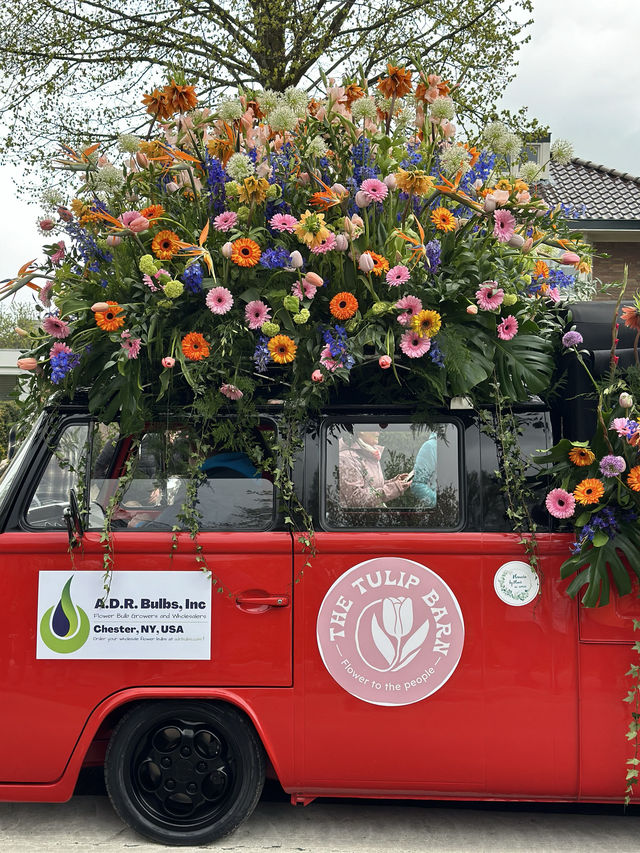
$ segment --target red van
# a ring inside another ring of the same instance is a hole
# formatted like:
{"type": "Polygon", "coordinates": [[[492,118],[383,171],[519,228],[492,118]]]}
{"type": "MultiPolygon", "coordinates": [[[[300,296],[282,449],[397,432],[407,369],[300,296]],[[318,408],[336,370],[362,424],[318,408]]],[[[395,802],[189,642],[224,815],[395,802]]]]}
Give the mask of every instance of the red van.
{"type": "MultiPolygon", "coordinates": [[[[541,501],[531,509],[539,528],[540,573],[532,572],[509,525],[497,477],[497,450],[470,409],[443,410],[420,422],[410,407],[351,404],[328,409],[309,423],[295,473],[296,487],[317,531],[314,557],[288,532],[273,481],[244,455],[221,448],[202,465],[197,505],[201,531],[194,542],[181,509],[188,484],[189,440],[177,416],[153,425],[136,441],[94,421],[81,402],[48,408],[0,481],[0,570],[3,592],[0,638],[2,677],[1,727],[6,736],[0,764],[2,801],[67,801],[83,765],[104,765],[108,792],[119,815],[146,837],[169,844],[202,844],[231,832],[256,806],[266,773],[276,778],[295,804],[320,796],[547,801],[620,801],[624,795],[628,706],[624,675],[632,659],[634,600],[631,595],[594,610],[580,609],[558,576],[571,537],[553,531],[541,501]],[[106,581],[103,525],[105,512],[111,512],[112,578],[106,581]],[[122,496],[116,489],[127,464],[135,471],[122,496]],[[68,509],[70,489],[79,501],[68,509]]],[[[523,449],[530,454],[553,444],[551,413],[534,402],[518,411],[523,449]]],[[[265,405],[255,442],[279,428],[279,405],[265,405]]],[[[540,497],[548,487],[537,479],[540,497]]]]}

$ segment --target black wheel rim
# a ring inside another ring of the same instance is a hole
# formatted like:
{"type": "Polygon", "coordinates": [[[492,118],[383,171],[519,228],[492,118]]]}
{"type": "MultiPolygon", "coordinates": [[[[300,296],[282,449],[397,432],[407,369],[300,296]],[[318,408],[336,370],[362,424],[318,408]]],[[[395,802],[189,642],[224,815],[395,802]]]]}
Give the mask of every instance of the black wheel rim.
{"type": "Polygon", "coordinates": [[[241,766],[234,741],[226,736],[223,729],[211,721],[196,721],[178,717],[173,717],[152,725],[133,747],[126,784],[142,815],[156,825],[167,829],[191,831],[210,826],[225,815],[235,802],[241,782],[237,768],[241,766]]]}

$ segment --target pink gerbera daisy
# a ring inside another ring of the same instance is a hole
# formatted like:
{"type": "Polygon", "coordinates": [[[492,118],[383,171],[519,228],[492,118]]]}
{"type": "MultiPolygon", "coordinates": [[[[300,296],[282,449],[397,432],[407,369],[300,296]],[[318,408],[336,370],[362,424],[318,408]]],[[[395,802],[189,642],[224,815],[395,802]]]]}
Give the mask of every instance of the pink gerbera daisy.
{"type": "Polygon", "coordinates": [[[41,288],[38,295],[38,298],[42,305],[46,307],[50,307],[51,301],[51,294],[53,286],[53,281],[47,281],[41,288]]]}
{"type": "Polygon", "coordinates": [[[494,211],[494,225],[493,236],[497,238],[500,242],[508,242],[513,236],[515,232],[516,220],[509,211],[503,209],[494,211]]]}
{"type": "Polygon", "coordinates": [[[129,359],[136,359],[139,355],[141,344],[141,340],[137,338],[133,338],[128,330],[124,330],[121,334],[122,339],[121,346],[126,352],[129,359]]]}
{"type": "Polygon", "coordinates": [[[503,319],[497,328],[497,333],[499,338],[504,341],[509,341],[518,333],[518,323],[515,317],[510,315],[503,319]]]}
{"type": "Polygon", "coordinates": [[[414,296],[408,295],[402,298],[396,303],[395,307],[405,312],[399,315],[397,319],[400,324],[405,326],[410,324],[413,317],[422,310],[422,304],[421,300],[414,296]]]}
{"type": "Polygon", "coordinates": [[[575,499],[572,494],[560,488],[556,488],[549,492],[546,498],[545,502],[547,509],[551,515],[557,518],[563,519],[571,517],[574,513],[575,509],[575,499]]]}
{"type": "Polygon", "coordinates": [[[49,354],[50,358],[61,353],[71,353],[72,349],[67,345],[60,341],[56,341],[52,346],[49,354]]]}
{"type": "Polygon", "coordinates": [[[313,299],[317,291],[317,287],[305,279],[302,279],[302,281],[296,282],[292,285],[291,291],[294,296],[301,300],[304,298],[313,299]]]}
{"type": "Polygon", "coordinates": [[[331,232],[329,232],[328,236],[323,242],[318,245],[311,248],[311,252],[315,254],[323,254],[336,248],[336,236],[331,232]]]}
{"type": "Polygon", "coordinates": [[[497,283],[493,281],[483,282],[480,288],[476,293],[477,303],[482,310],[495,310],[502,304],[504,297],[504,289],[498,288],[497,283]]]}
{"type": "Polygon", "coordinates": [[[400,340],[400,348],[404,354],[411,358],[417,358],[421,357],[429,351],[431,344],[431,339],[425,336],[421,337],[417,332],[411,331],[407,331],[402,336],[400,340]]]}
{"type": "Polygon", "coordinates": [[[386,197],[388,193],[388,188],[385,183],[377,179],[367,179],[362,182],[360,189],[369,197],[372,202],[382,202],[386,197]]]}
{"type": "Polygon", "coordinates": [[[215,229],[221,232],[227,232],[234,228],[238,220],[238,214],[232,211],[225,211],[214,218],[213,222],[215,229]]]}
{"type": "Polygon", "coordinates": [[[147,274],[143,274],[143,282],[152,292],[156,292],[160,289],[154,282],[151,276],[147,274]]]}
{"type": "Polygon", "coordinates": [[[621,418],[614,418],[610,426],[610,429],[613,429],[617,432],[618,436],[623,438],[628,437],[631,433],[631,431],[629,423],[629,419],[620,417],[621,418]]]}
{"type": "Polygon", "coordinates": [[[67,323],[55,316],[52,315],[45,317],[42,323],[43,330],[48,334],[55,338],[64,339],[70,334],[70,329],[67,323]]]}
{"type": "Polygon", "coordinates": [[[228,398],[232,400],[240,400],[243,396],[243,392],[233,384],[225,383],[219,389],[222,394],[228,398]]]}
{"type": "Polygon", "coordinates": [[[386,281],[389,286],[398,286],[407,282],[410,277],[409,269],[403,265],[396,265],[386,273],[386,281]]]}
{"type": "Polygon", "coordinates": [[[219,286],[210,290],[206,297],[206,304],[212,313],[218,315],[224,315],[230,310],[234,303],[233,297],[230,291],[225,287],[219,286]]]}
{"type": "Polygon", "coordinates": [[[271,228],[277,231],[282,232],[294,233],[296,225],[298,224],[298,220],[294,216],[287,214],[275,214],[269,221],[271,228]]]}
{"type": "Polygon", "coordinates": [[[51,257],[52,264],[56,266],[60,265],[66,254],[66,249],[65,242],[61,240],[57,242],[58,249],[51,257]]]}
{"type": "Polygon", "coordinates": [[[253,330],[261,328],[264,323],[271,319],[269,307],[262,300],[253,300],[246,305],[245,312],[245,316],[249,326],[249,328],[253,330]]]}

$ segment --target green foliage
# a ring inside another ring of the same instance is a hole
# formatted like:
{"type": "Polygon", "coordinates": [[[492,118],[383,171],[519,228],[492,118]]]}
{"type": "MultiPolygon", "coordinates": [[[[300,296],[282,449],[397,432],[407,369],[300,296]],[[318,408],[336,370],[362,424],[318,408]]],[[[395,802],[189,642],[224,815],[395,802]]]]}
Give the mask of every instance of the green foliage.
{"type": "Polygon", "coordinates": [[[7,305],[3,305],[0,311],[0,348],[29,349],[29,338],[19,334],[15,329],[19,328],[28,333],[34,332],[38,325],[38,317],[32,305],[26,302],[13,302],[7,305]]]}
{"type": "Polygon", "coordinates": [[[14,402],[0,402],[0,459],[6,458],[8,449],[9,439],[9,433],[12,427],[16,424],[20,417],[20,407],[14,402]]]}

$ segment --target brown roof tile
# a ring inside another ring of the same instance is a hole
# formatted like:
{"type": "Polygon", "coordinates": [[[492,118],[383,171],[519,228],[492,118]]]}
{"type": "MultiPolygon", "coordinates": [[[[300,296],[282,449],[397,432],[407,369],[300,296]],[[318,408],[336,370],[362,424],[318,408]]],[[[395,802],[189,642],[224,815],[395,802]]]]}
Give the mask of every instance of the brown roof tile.
{"type": "Polygon", "coordinates": [[[575,209],[570,215],[574,218],[594,221],[640,221],[640,178],[588,161],[574,157],[568,165],[562,165],[552,162],[550,167],[551,180],[540,183],[539,190],[547,202],[553,206],[559,204],[568,205],[575,209]]]}

